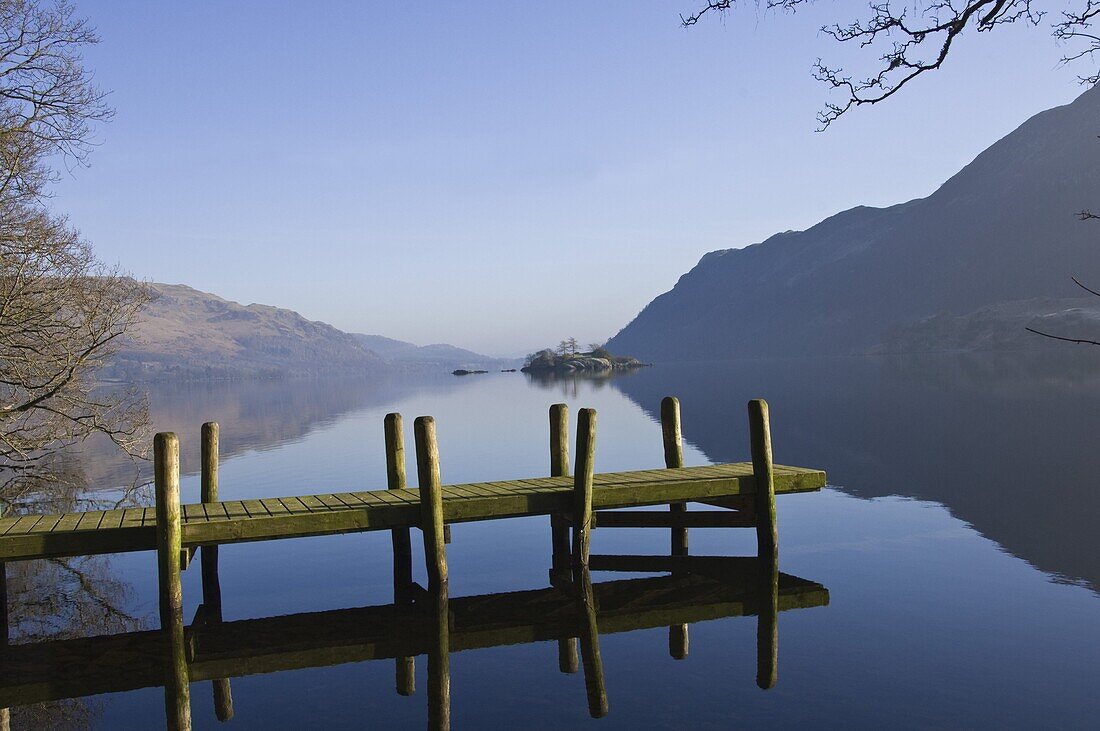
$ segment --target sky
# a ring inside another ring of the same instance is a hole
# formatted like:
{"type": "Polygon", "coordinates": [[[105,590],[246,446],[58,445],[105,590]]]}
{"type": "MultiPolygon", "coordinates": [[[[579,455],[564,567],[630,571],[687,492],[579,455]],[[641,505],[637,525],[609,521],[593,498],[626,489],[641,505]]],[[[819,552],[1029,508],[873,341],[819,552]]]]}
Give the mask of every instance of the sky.
{"type": "Polygon", "coordinates": [[[865,2],[818,3],[794,15],[762,13],[755,6],[684,29],[678,20],[701,0],[574,2],[130,2],[126,0],[75,0],[102,38],[84,57],[117,114],[98,130],[90,166],[63,175],[52,202],[92,243],[99,256],[146,280],[186,284],[238,302],[280,305],[348,331],[379,334],[422,344],[448,342],[492,355],[520,355],[573,336],[583,343],[606,341],[709,251],[753,244],[781,230],[802,229],[854,205],[887,205],[927,195],[980,151],[1044,108],[1067,103],[1084,90],[1075,80],[1086,68],[1058,66],[1061,53],[1046,28],[1010,27],[962,38],[944,70],[919,80],[888,103],[854,111],[821,133],[814,118],[831,93],[810,75],[814,60],[868,65],[872,60],[819,34],[821,24],[863,16],[865,2]]]}

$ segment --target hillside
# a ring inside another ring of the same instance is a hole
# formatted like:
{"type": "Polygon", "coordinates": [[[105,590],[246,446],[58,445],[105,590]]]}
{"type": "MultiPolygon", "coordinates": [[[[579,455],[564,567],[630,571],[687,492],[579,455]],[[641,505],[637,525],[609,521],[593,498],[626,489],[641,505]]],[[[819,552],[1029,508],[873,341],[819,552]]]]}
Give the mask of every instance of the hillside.
{"type": "Polygon", "coordinates": [[[447,372],[459,366],[513,367],[517,361],[493,358],[447,344],[423,346],[377,335],[348,334],[326,323],[309,320],[291,310],[257,304],[243,305],[184,285],[151,284],[156,296],[143,311],[137,327],[130,332],[110,365],[101,373],[106,378],[130,381],[176,378],[186,380],[342,375],[419,370],[447,372]]]}
{"type": "Polygon", "coordinates": [[[106,374],[111,377],[129,380],[153,379],[170,376],[188,379],[319,375],[329,373],[359,373],[383,368],[385,364],[379,356],[363,349],[353,337],[325,323],[310,321],[293,311],[260,304],[243,305],[182,285],[152,284],[157,296],[144,310],[140,321],[123,345],[106,374]]]}
{"type": "MultiPolygon", "coordinates": [[[[1100,89],[1093,88],[1068,105],[1041,112],[982,153],[930,196],[885,208],[857,207],[831,217],[805,231],[780,233],[757,245],[708,253],[669,291],[657,297],[606,345],[646,360],[693,360],[739,356],[859,353],[882,348],[888,339],[892,349],[927,348],[930,331],[917,323],[936,316],[966,320],[979,327],[983,308],[1014,302],[1013,308],[1042,307],[1043,299],[1081,296],[1068,277],[1074,273],[1085,282],[1100,282],[1100,222],[1079,222],[1077,212],[1100,205],[1100,89]],[[899,329],[917,327],[908,345],[899,329]]],[[[1027,312],[1025,319],[1048,314],[1040,309],[1027,312]]],[[[967,329],[961,320],[952,329],[967,329]]]]}
{"type": "Polygon", "coordinates": [[[376,353],[391,364],[413,368],[439,368],[443,369],[464,368],[481,368],[492,369],[517,367],[521,361],[517,359],[497,358],[476,353],[472,351],[449,344],[434,344],[419,346],[412,343],[382,336],[353,333],[352,337],[363,347],[376,353]]]}

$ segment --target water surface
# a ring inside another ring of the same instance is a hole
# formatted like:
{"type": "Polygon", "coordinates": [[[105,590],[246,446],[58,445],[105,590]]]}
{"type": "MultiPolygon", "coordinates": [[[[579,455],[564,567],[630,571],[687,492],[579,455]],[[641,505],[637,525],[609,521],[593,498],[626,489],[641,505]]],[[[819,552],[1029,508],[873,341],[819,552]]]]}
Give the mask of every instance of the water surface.
{"type": "MultiPolygon", "coordinates": [[[[154,426],[181,434],[184,501],[198,501],[198,428],[205,419],[222,423],[221,496],[234,499],[382,488],[386,477],[381,422],[387,411],[433,415],[437,421],[444,482],[508,479],[547,474],[547,407],[559,401],[598,409],[597,471],[662,467],[658,412],[661,396],[681,397],[687,465],[748,459],[745,401],[754,396],[770,400],[776,461],[827,469],[831,487],[821,492],[779,498],[780,569],[828,589],[828,605],[779,613],[778,684],[766,691],[756,686],[757,620],[731,616],[691,625],[688,657],[673,659],[665,626],[599,637],[610,713],[600,720],[589,718],[583,674],[559,673],[557,642],[539,641],[451,654],[451,716],[455,728],[699,727],[819,725],[853,727],[1087,727],[1100,714],[1100,603],[1094,591],[1100,578],[1100,500],[1096,488],[1100,454],[1093,442],[1100,426],[1100,362],[946,357],[915,360],[838,359],[663,365],[614,379],[538,382],[519,374],[395,378],[381,382],[289,381],[158,386],[151,394],[154,426]]],[[[221,547],[220,577],[225,621],[389,604],[392,598],[389,534],[372,533],[221,547]]],[[[415,694],[396,694],[393,660],[350,663],[232,679],[234,717],[226,726],[216,721],[209,681],[191,685],[194,727],[260,728],[422,727],[427,716],[426,662],[417,659],[415,694]]],[[[451,598],[546,588],[551,549],[546,517],[454,526],[449,552],[451,598]]],[[[132,624],[69,617],[60,633],[157,626],[154,555],[130,554],[86,562],[108,603],[133,619],[132,624]]],[[[163,692],[154,687],[43,709],[13,709],[13,721],[71,717],[97,728],[151,728],[163,723],[163,692]]],[[[670,539],[664,530],[596,530],[592,550],[601,553],[665,553],[670,539]]],[[[756,547],[752,530],[692,530],[692,554],[753,555],[756,547]]],[[[197,568],[184,573],[185,617],[193,616],[203,594],[197,568]]],[[[124,470],[104,461],[88,468],[99,485],[125,484],[124,470]]],[[[22,565],[36,580],[12,583],[31,593],[49,585],[49,571],[22,565]]],[[[415,530],[415,579],[426,584],[415,530]]],[[[593,574],[596,583],[628,577],[593,574]]]]}

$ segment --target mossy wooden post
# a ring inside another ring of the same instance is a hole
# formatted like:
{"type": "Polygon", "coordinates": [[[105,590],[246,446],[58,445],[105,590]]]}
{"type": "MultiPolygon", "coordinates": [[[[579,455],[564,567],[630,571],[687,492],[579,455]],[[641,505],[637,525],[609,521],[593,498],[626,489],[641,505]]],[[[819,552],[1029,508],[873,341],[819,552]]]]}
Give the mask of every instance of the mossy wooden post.
{"type": "MultiPolygon", "coordinates": [[[[0,654],[9,643],[9,622],[7,589],[6,564],[0,561],[0,654]]],[[[8,707],[0,708],[0,731],[10,731],[10,711],[8,707]]]]}
{"type": "MultiPolygon", "coordinates": [[[[219,425],[215,422],[206,422],[201,427],[200,450],[201,454],[200,495],[202,503],[216,503],[219,499],[218,474],[219,466],[219,425]]],[[[222,602],[218,564],[218,545],[203,545],[200,550],[201,579],[203,600],[203,621],[207,623],[220,623],[222,619],[222,602]]],[[[218,720],[224,722],[231,720],[234,714],[231,686],[229,678],[216,678],[211,680],[215,712],[218,720]]]]}
{"type": "Polygon", "coordinates": [[[760,558],[778,562],[778,541],[776,517],[774,473],[768,403],[761,399],[756,399],[748,402],[749,425],[753,473],[755,488],[754,500],[758,546],[758,554],[760,558]]]}
{"type": "Polygon", "coordinates": [[[165,690],[165,708],[168,729],[178,730],[191,729],[188,667],[184,649],[183,610],[180,561],[182,542],[179,474],[179,444],[175,433],[158,433],[154,439],[154,472],[157,551],[158,555],[159,603],[161,629],[167,640],[167,659],[165,690]]]}
{"type": "MultiPolygon", "coordinates": [[[[682,439],[679,402],[676,397],[668,396],[661,401],[661,417],[665,464],[666,468],[683,468],[682,439]]],[[[671,531],[671,552],[673,556],[688,555],[688,528],[681,526],[672,526],[671,531]]],[[[686,503],[681,502],[670,504],[670,513],[681,513],[686,512],[686,503]]]]}
{"type": "Polygon", "coordinates": [[[582,566],[577,573],[576,586],[580,627],[579,635],[589,713],[594,718],[600,718],[608,714],[609,706],[599,645],[597,615],[593,588],[587,566],[582,566]]]}
{"type": "MultiPolygon", "coordinates": [[[[666,396],[661,403],[661,418],[665,464],[667,468],[683,468],[682,436],[679,400],[673,396],[666,396]]],[[[687,624],[669,626],[669,653],[675,659],[683,659],[687,656],[689,643],[687,624]]],[[[688,527],[674,525],[670,530],[670,550],[672,556],[686,556],[688,552],[688,527]]],[[[674,515],[686,513],[687,506],[684,502],[669,504],[670,513],[674,515]]]]}
{"type": "Polygon", "coordinates": [[[758,613],[757,640],[757,685],[763,689],[769,689],[775,686],[777,679],[778,651],[778,594],[779,574],[777,561],[766,558],[759,558],[759,598],[760,604],[758,613]]]}
{"type": "MultiPolygon", "coordinates": [[[[388,490],[405,489],[407,485],[402,415],[396,412],[385,415],[384,424],[388,490]]],[[[405,527],[391,529],[391,540],[393,551],[393,595],[395,605],[408,605],[410,598],[410,590],[413,580],[410,528],[405,527]]],[[[415,693],[415,657],[398,657],[395,661],[395,677],[397,692],[405,697],[415,693]]]]}
{"type": "MultiPolygon", "coordinates": [[[[549,411],[550,433],[550,476],[555,477],[565,477],[569,475],[568,408],[567,404],[553,404],[549,411]]],[[[570,547],[568,521],[565,515],[554,512],[551,516],[552,555],[551,584],[561,580],[568,572],[570,547]]]]}
{"type": "Polygon", "coordinates": [[[596,420],[596,413],[594,409],[585,408],[578,411],[577,452],[574,479],[573,508],[572,514],[573,524],[572,559],[575,568],[587,568],[589,561],[591,528],[593,520],[593,485],[596,420]]]}
{"type": "MultiPolygon", "coordinates": [[[[213,421],[202,424],[201,433],[201,455],[200,496],[203,503],[214,503],[219,501],[218,477],[219,463],[219,425],[213,421]]],[[[202,545],[200,552],[204,614],[213,612],[216,616],[215,621],[221,621],[221,596],[218,572],[218,545],[202,545]]]]}
{"type": "Polygon", "coordinates": [[[421,510],[420,525],[423,536],[426,567],[430,592],[435,592],[448,581],[447,559],[443,531],[444,526],[439,458],[434,417],[422,416],[414,421],[414,434],[417,460],[421,510]]]}
{"type": "MultiPolygon", "coordinates": [[[[569,473],[568,404],[560,403],[551,406],[549,410],[550,436],[550,476],[555,477],[567,477],[569,473]]],[[[551,516],[552,551],[551,585],[556,586],[568,579],[570,560],[570,541],[567,515],[554,512],[551,516]]],[[[558,660],[559,670],[564,673],[577,673],[579,665],[575,638],[558,639],[558,660]]]]}

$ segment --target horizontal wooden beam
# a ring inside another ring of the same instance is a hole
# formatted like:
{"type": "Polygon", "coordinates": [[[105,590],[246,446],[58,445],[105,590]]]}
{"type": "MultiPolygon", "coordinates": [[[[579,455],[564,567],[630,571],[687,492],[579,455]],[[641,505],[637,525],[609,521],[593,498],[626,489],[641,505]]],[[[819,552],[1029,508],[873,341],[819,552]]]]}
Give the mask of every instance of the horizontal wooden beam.
{"type": "Polygon", "coordinates": [[[673,555],[620,555],[603,554],[591,556],[590,567],[592,571],[626,572],[639,573],[671,573],[698,574],[721,580],[734,576],[744,575],[746,571],[746,563],[754,567],[757,561],[757,557],[736,557],[673,555]]]}
{"type": "Polygon", "coordinates": [[[614,510],[616,511],[595,511],[595,528],[642,528],[646,527],[665,528],[677,527],[694,528],[755,527],[755,523],[751,516],[747,516],[735,511],[699,511],[673,512],[614,510]]]}

